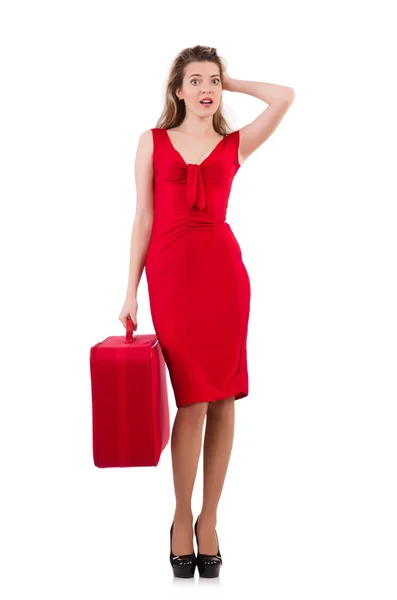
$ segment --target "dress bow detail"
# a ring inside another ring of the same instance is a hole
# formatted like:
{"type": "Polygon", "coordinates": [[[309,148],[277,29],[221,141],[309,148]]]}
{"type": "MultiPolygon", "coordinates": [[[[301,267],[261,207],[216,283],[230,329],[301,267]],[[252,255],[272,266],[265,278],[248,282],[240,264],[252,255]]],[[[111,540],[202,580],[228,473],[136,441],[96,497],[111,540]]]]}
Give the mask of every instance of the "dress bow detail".
{"type": "Polygon", "coordinates": [[[186,165],[187,171],[187,196],[188,206],[191,207],[196,206],[199,210],[203,210],[206,204],[204,182],[203,184],[202,173],[200,165],[191,163],[186,165]]]}
{"type": "Polygon", "coordinates": [[[205,188],[204,183],[208,177],[210,175],[210,180],[216,180],[216,173],[211,176],[208,171],[212,167],[208,166],[201,167],[200,165],[191,163],[187,164],[179,163],[179,164],[171,166],[165,179],[176,184],[181,184],[186,186],[186,192],[187,204],[189,208],[195,207],[202,211],[206,207],[205,188]],[[203,173],[206,169],[206,178],[203,178],[203,173]]]}

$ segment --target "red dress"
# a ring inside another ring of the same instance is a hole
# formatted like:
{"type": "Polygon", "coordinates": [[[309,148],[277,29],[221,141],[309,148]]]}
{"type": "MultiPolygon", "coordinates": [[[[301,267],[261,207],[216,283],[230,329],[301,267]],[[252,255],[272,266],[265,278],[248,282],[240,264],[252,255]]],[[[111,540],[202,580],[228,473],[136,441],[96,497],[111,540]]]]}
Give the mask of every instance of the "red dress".
{"type": "Polygon", "coordinates": [[[230,191],[234,177],[240,167],[238,160],[239,129],[221,139],[209,155],[199,164],[187,163],[173,145],[166,129],[153,127],[153,160],[154,208],[153,225],[145,265],[152,321],[168,369],[177,407],[202,402],[213,402],[234,396],[236,400],[248,396],[247,339],[251,293],[249,276],[243,262],[240,246],[229,225],[225,222],[230,191]]]}

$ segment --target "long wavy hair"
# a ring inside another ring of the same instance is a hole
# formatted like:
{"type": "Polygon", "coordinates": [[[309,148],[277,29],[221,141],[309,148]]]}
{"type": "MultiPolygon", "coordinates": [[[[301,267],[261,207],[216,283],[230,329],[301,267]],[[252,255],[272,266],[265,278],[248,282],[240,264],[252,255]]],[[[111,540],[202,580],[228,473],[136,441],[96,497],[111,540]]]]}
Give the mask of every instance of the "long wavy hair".
{"type": "MultiPolygon", "coordinates": [[[[196,45],[196,46],[184,49],[177,55],[172,64],[168,78],[166,89],[164,108],[157,122],[156,127],[169,129],[180,125],[183,121],[186,115],[186,109],[184,100],[179,100],[176,94],[177,88],[182,88],[185,71],[186,66],[193,62],[202,62],[207,61],[215,63],[219,67],[221,83],[223,83],[223,73],[224,67],[223,60],[219,57],[215,48],[206,46],[196,45]]],[[[223,136],[232,132],[222,113],[222,97],[219,106],[213,117],[213,126],[215,131],[223,136]]]]}

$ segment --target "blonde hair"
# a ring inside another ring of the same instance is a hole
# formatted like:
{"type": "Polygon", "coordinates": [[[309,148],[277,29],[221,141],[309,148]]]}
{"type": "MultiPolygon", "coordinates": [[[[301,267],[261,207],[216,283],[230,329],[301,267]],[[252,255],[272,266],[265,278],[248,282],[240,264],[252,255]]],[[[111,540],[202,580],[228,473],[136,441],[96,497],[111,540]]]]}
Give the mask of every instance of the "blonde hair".
{"type": "MultiPolygon", "coordinates": [[[[217,54],[216,48],[206,46],[196,45],[196,46],[184,49],[177,55],[172,64],[168,78],[165,97],[165,104],[162,113],[157,122],[156,127],[169,129],[180,125],[183,121],[186,115],[186,110],[184,101],[179,99],[176,94],[176,90],[182,88],[184,75],[186,66],[192,62],[202,62],[206,61],[215,63],[219,67],[221,83],[223,74],[224,67],[222,59],[217,54]]],[[[213,117],[213,122],[214,130],[219,134],[223,136],[232,132],[222,113],[222,98],[219,106],[213,117]]]]}

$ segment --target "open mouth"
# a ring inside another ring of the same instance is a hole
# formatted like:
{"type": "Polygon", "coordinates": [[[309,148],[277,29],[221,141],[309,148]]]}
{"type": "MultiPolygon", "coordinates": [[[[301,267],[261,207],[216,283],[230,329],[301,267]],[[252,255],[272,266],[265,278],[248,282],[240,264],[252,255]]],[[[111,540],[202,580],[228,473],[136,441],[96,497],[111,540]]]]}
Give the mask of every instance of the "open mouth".
{"type": "Polygon", "coordinates": [[[199,102],[202,104],[211,104],[214,102],[210,99],[204,99],[199,102]]]}

